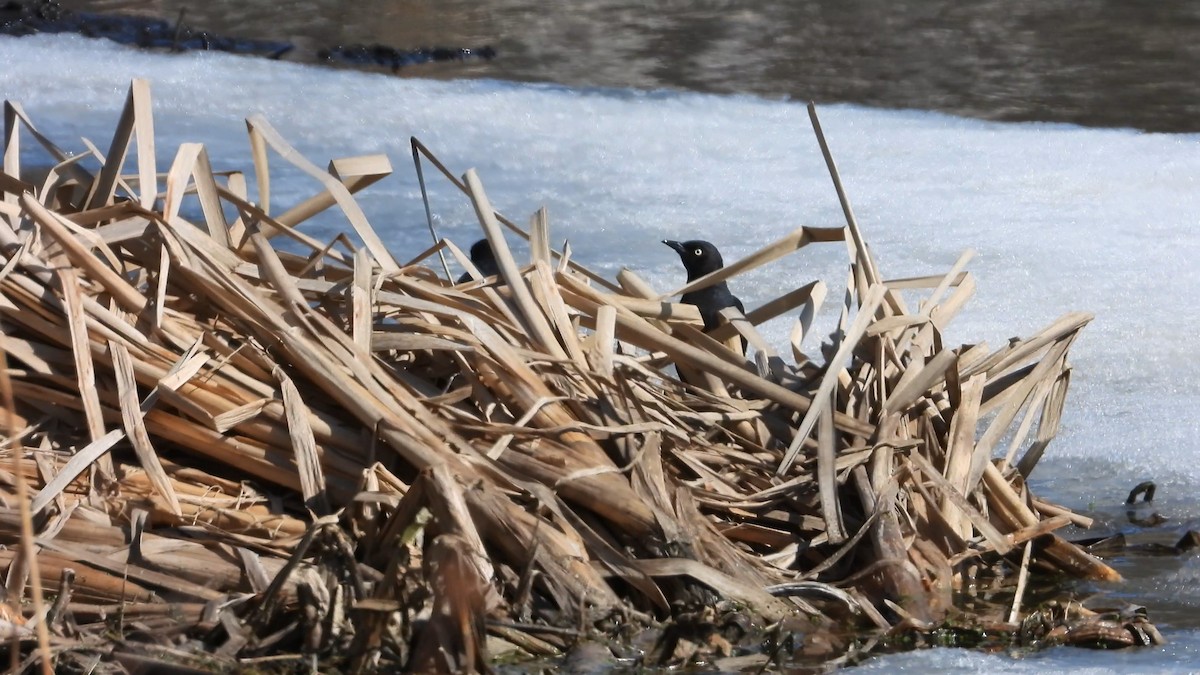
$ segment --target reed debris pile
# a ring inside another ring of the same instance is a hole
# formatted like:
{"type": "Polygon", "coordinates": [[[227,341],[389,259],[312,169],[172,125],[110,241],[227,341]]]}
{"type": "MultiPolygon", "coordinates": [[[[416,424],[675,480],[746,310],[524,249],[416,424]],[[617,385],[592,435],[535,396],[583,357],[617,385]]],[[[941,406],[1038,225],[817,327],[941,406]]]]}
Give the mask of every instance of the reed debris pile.
{"type": "MultiPolygon", "coordinates": [[[[1058,428],[1069,380],[1068,348],[1091,317],[1070,313],[1034,335],[999,346],[942,344],[942,330],[975,290],[965,257],[945,275],[895,280],[882,277],[850,214],[845,228],[802,228],[693,285],[664,295],[628,271],[610,282],[551,249],[544,210],[531,220],[529,262],[514,260],[504,237],[525,233],[493,210],[475,173],[457,178],[415,142],[422,166],[439,168],[471,200],[499,261],[500,276],[456,285],[441,254],[470,265],[460,248],[445,240],[409,262],[395,258],[352,197],[392,170],[383,155],[333,160],[325,171],[305,160],[262,118],[248,119],[252,172],[214,174],[204,146],[184,144],[160,174],[147,83],[135,80],[112,144],[70,156],[44,136],[16,103],[6,104],[0,233],[6,446],[0,479],[0,528],[8,594],[4,628],[30,661],[52,659],[61,672],[172,661],[196,668],[266,667],[315,659],[344,671],[484,669],[499,644],[550,657],[593,635],[618,636],[648,664],[704,658],[844,658],[847,647],[813,648],[813,633],[924,634],[948,623],[990,622],[1033,641],[1067,620],[1030,632],[1024,590],[1047,578],[1117,579],[1115,571],[1053,532],[1088,520],[1033,496],[1025,481],[1058,428]],[[849,273],[837,328],[821,356],[801,349],[828,287],[813,280],[704,334],[696,308],[669,301],[679,293],[830,242],[849,250],[849,273]],[[314,195],[294,205],[272,203],[271,154],[313,177],[314,195]],[[953,600],[988,584],[1011,590],[1002,616],[972,616],[953,600]],[[304,229],[305,220],[337,207],[358,236],[319,241],[304,229]],[[789,355],[777,353],[754,328],[769,318],[795,316],[789,355]],[[41,147],[53,168],[37,181],[19,164],[25,142],[41,147]]],[[[1110,634],[1154,636],[1142,617],[1119,620],[1110,634]]]]}

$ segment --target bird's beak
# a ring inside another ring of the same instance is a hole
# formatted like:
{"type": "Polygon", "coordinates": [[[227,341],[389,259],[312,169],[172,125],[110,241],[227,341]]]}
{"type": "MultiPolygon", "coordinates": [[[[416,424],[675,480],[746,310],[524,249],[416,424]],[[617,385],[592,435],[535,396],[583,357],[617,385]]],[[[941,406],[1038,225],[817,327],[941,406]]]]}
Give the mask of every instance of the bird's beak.
{"type": "Polygon", "coordinates": [[[662,243],[668,246],[674,250],[682,256],[686,252],[683,244],[677,241],[669,240],[663,240],[662,243]]]}

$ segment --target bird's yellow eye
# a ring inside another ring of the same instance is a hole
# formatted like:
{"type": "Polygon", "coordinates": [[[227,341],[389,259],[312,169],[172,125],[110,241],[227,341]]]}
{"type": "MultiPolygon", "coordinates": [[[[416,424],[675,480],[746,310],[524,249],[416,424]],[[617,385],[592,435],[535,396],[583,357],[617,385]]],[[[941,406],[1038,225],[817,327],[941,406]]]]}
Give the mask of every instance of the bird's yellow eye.
{"type": "Polygon", "coordinates": [[[698,257],[702,256],[704,254],[703,253],[702,249],[696,248],[698,249],[694,249],[693,254],[698,257]]]}

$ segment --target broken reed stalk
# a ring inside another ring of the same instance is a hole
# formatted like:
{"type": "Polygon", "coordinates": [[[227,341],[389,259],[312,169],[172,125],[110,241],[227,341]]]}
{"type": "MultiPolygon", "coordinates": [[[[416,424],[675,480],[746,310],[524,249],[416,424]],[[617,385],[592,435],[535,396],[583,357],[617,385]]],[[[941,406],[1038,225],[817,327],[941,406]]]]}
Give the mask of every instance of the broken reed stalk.
{"type": "MultiPolygon", "coordinates": [[[[24,576],[28,575],[29,585],[32,597],[32,606],[41,670],[44,675],[49,675],[53,672],[49,633],[46,619],[41,571],[37,563],[27,481],[19,470],[14,470],[15,483],[15,494],[19,507],[19,526],[20,538],[19,545],[20,563],[14,558],[9,570],[11,575],[13,566],[19,567],[18,580],[20,585],[17,601],[23,600],[24,576]]],[[[8,355],[0,344],[0,363],[5,369],[0,375],[0,397],[6,417],[6,442],[12,455],[14,469],[21,454],[16,447],[19,430],[16,423],[18,419],[8,365],[8,355]]],[[[13,617],[6,620],[12,628],[10,638],[16,641],[18,632],[15,628],[25,622],[13,624],[13,617]]]]}
{"type": "MultiPolygon", "coordinates": [[[[182,145],[162,186],[155,169],[148,85],[135,81],[108,153],[69,156],[39,132],[16,104],[6,104],[4,168],[0,178],[0,317],[16,406],[7,413],[11,475],[0,476],[11,503],[25,479],[40,487],[32,502],[40,553],[32,565],[91,609],[108,602],[149,617],[157,606],[204,607],[179,613],[170,631],[206,630],[207,647],[221,658],[258,659],[287,649],[353,661],[354,668],[481,668],[486,631],[540,649],[566,646],[552,629],[603,630],[614,615],[642,623],[724,598],[762,622],[798,613],[884,628],[932,625],[949,617],[951,588],[964,591],[982,576],[1021,577],[1015,608],[1031,575],[1053,572],[1094,579],[1118,579],[1114,570],[1049,531],[1082,517],[1032,497],[1024,481],[1059,426],[1068,380],[1067,349],[1090,317],[1076,313],[993,352],[984,345],[944,346],[940,334],[975,288],[963,257],[948,274],[890,281],[880,278],[821,139],[849,224],[844,228],[802,228],[685,289],[725,279],[825,242],[850,240],[850,280],[832,358],[822,365],[802,348],[827,292],[824,282],[798,279],[797,288],[704,335],[695,308],[674,303],[627,270],[612,284],[550,248],[545,211],[533,218],[531,265],[517,262],[500,227],[529,236],[493,209],[475,172],[458,179],[414,138],[414,159],[426,158],[469,198],[500,263],[500,279],[455,285],[424,264],[455,244],[443,242],[400,266],[352,197],[392,170],[385,156],[334,160],[326,173],[301,156],[261,117],[247,121],[258,199],[251,201],[244,173],[215,176],[202,146],[182,145]],[[275,216],[271,207],[270,151],[318,181],[316,192],[275,216]],[[366,245],[357,249],[341,234],[325,244],[298,229],[308,218],[336,205],[366,245]],[[773,351],[754,326],[795,309],[791,365],[773,351]],[[33,137],[55,164],[41,185],[31,185],[19,152],[21,136],[33,137]],[[662,367],[671,362],[706,376],[685,387],[662,367]],[[728,347],[738,333],[759,351],[753,362],[728,347]],[[136,138],[138,171],[122,174],[125,153],[136,138]],[[928,294],[913,312],[899,300],[900,290],[928,294]],[[271,242],[281,236],[305,252],[289,254],[271,242]],[[992,451],[1009,432],[1013,435],[999,464],[992,451]],[[1039,432],[1018,460],[1035,420],[1039,432]],[[1011,555],[1023,543],[1028,565],[1011,555]]],[[[0,511],[0,541],[21,542],[19,513],[0,511]]],[[[77,622],[99,611],[69,604],[77,622]]]]}

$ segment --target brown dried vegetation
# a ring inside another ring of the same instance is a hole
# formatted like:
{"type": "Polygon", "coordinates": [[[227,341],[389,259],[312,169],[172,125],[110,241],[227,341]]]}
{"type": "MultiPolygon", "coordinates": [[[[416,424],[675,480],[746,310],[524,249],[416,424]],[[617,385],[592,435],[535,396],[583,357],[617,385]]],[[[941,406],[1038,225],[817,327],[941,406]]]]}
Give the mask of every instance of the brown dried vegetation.
{"type": "Polygon", "coordinates": [[[26,661],[67,672],[96,666],[130,670],[171,662],[176,669],[285,668],[317,660],[346,671],[486,670],[490,636],[533,656],[554,656],[592,634],[631,638],[643,627],[667,625],[645,662],[729,656],[738,641],[787,632],[801,643],[794,658],[837,659],[847,648],[833,635],[929,630],[960,618],[951,597],[987,580],[1016,583],[1010,617],[987,617],[1014,631],[1029,614],[1020,604],[1029,577],[1117,580],[1115,571],[1053,532],[1088,519],[1032,497],[1024,481],[1058,428],[1070,376],[1067,350],[1090,316],[1070,313],[1034,335],[999,346],[942,344],[941,331],[975,290],[965,256],[945,275],[886,281],[862,239],[825,150],[849,223],[839,228],[801,228],[688,288],[727,278],[817,244],[843,243],[851,257],[840,323],[820,360],[800,349],[827,289],[815,280],[704,335],[697,312],[625,271],[611,283],[551,250],[544,211],[531,220],[529,263],[514,260],[504,236],[527,235],[493,210],[475,173],[457,179],[415,141],[413,155],[462,187],[500,261],[501,278],[453,286],[429,264],[446,252],[470,264],[448,240],[402,264],[384,245],[351,195],[391,172],[386,156],[335,159],[324,171],[300,157],[264,119],[247,120],[254,172],[214,175],[203,146],[183,144],[165,175],[158,171],[147,83],[135,81],[110,148],[69,156],[41,134],[16,103],[7,103],[0,208],[0,298],[7,436],[0,480],[0,528],[9,604],[0,621],[26,661]],[[273,209],[268,158],[272,151],[316,179],[320,187],[308,200],[273,209]],[[337,206],[363,246],[343,236],[321,243],[298,229],[309,217],[337,206]],[[789,362],[760,337],[754,326],[788,312],[796,315],[789,362]],[[54,168],[35,184],[19,164],[21,142],[44,148],[54,168]],[[756,349],[750,362],[733,349],[741,335],[756,349]],[[686,387],[671,375],[671,363],[694,373],[686,387]],[[130,145],[136,147],[135,171],[124,171],[130,145]]]}

